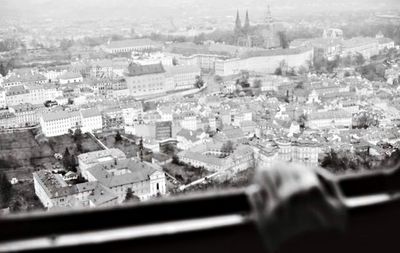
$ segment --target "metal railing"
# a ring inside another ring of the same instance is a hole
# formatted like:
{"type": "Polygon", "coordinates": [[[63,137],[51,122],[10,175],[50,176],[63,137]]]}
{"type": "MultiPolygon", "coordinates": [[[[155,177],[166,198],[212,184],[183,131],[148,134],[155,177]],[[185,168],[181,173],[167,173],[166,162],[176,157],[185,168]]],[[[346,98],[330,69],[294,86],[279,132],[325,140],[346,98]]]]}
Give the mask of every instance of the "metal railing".
{"type": "MultiPolygon", "coordinates": [[[[124,206],[109,208],[5,216],[0,218],[0,252],[73,252],[77,251],[120,252],[302,252],[399,252],[400,248],[397,244],[397,231],[400,227],[400,201],[398,197],[400,192],[400,172],[395,169],[382,172],[356,176],[334,177],[318,172],[314,174],[318,180],[318,189],[311,187],[306,190],[300,187],[298,192],[291,193],[289,198],[279,199],[274,208],[268,209],[280,193],[286,194],[288,188],[270,187],[274,184],[284,185],[277,177],[269,171],[256,174],[255,184],[245,189],[208,193],[124,206]],[[340,205],[339,212],[327,213],[325,204],[326,199],[336,199],[340,205]],[[322,214],[324,224],[313,221],[320,219],[322,214]]],[[[310,177],[304,177],[303,185],[310,185],[310,177]]],[[[289,186],[296,186],[292,181],[289,186]]]]}

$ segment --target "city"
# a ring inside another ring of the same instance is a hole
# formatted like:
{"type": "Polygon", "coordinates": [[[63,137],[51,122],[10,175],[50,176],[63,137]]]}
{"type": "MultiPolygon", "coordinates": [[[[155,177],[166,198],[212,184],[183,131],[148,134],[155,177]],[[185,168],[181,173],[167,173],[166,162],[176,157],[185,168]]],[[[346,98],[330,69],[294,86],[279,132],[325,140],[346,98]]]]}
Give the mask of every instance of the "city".
{"type": "MultiPolygon", "coordinates": [[[[257,167],[269,168],[277,160],[313,167],[319,166],[336,175],[344,175],[383,170],[400,162],[400,45],[400,16],[388,5],[380,5],[375,11],[361,9],[338,16],[317,14],[284,16],[285,3],[254,0],[246,6],[234,6],[205,15],[201,3],[193,14],[186,12],[149,19],[148,11],[134,20],[112,18],[98,22],[92,17],[86,19],[57,19],[52,15],[32,22],[22,19],[1,17],[0,33],[0,214],[42,210],[46,211],[123,205],[188,194],[193,192],[245,187],[249,185],[257,167]]],[[[189,2],[177,3],[167,6],[176,11],[189,2]]]]}

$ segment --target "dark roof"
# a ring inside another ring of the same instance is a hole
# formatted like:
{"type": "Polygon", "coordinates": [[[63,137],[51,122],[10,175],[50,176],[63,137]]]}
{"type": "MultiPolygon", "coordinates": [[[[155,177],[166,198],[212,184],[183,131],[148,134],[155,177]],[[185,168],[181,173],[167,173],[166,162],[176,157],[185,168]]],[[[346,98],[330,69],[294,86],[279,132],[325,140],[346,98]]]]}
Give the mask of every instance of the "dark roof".
{"type": "Polygon", "coordinates": [[[134,63],[132,63],[128,66],[128,70],[127,75],[130,76],[138,76],[152,74],[164,73],[165,71],[161,63],[158,64],[142,65],[134,63]]]}

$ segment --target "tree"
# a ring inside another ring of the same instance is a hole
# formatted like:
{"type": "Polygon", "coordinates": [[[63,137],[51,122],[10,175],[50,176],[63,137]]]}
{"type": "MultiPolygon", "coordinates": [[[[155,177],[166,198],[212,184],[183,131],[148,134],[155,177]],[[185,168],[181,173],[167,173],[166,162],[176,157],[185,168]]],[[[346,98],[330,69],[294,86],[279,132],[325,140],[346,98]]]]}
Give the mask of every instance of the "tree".
{"type": "Polygon", "coordinates": [[[279,39],[280,43],[280,46],[285,49],[289,47],[289,43],[286,33],[283,31],[279,31],[278,34],[279,39]]]}
{"type": "Polygon", "coordinates": [[[206,34],[202,33],[198,35],[194,37],[193,43],[194,42],[196,44],[202,44],[206,39],[205,35],[206,34]]]}
{"type": "Polygon", "coordinates": [[[75,141],[78,142],[80,142],[81,141],[83,137],[82,132],[82,131],[79,127],[77,128],[76,129],[74,133],[74,137],[73,135],[75,141]]]}
{"type": "Polygon", "coordinates": [[[173,155],[172,159],[172,163],[178,165],[182,164],[181,163],[178,156],[177,155],[173,155]]]}
{"type": "Polygon", "coordinates": [[[164,153],[165,153],[170,155],[175,153],[175,148],[172,144],[168,144],[164,146],[164,151],[163,149],[164,153]]]}
{"type": "Polygon", "coordinates": [[[363,65],[365,62],[366,61],[363,55],[359,53],[357,53],[355,57],[355,63],[359,66],[363,65]]]}
{"type": "Polygon", "coordinates": [[[201,88],[204,86],[204,82],[202,78],[200,77],[202,76],[197,75],[195,79],[195,83],[194,85],[195,87],[200,89],[201,88]]]}
{"type": "Polygon", "coordinates": [[[280,76],[282,75],[282,69],[279,67],[275,70],[274,74],[280,76]]]}
{"type": "Polygon", "coordinates": [[[65,51],[71,47],[73,46],[73,42],[72,40],[64,39],[62,40],[61,40],[60,44],[60,48],[64,51],[65,51]]]}
{"type": "Polygon", "coordinates": [[[125,198],[124,203],[135,202],[139,202],[140,200],[140,198],[138,196],[134,195],[134,193],[131,188],[128,188],[126,194],[125,198]]]}
{"type": "Polygon", "coordinates": [[[117,133],[115,137],[115,142],[117,143],[122,141],[123,140],[121,135],[119,131],[117,131],[117,133]]]}
{"type": "Polygon", "coordinates": [[[219,84],[223,82],[223,80],[221,76],[217,75],[215,75],[214,80],[216,82],[219,84]]]}
{"type": "Polygon", "coordinates": [[[307,115],[303,114],[301,114],[298,119],[297,121],[299,124],[300,128],[304,129],[307,121],[307,115]]]}
{"type": "Polygon", "coordinates": [[[230,154],[231,153],[234,151],[234,146],[232,141],[228,141],[222,145],[221,150],[222,153],[230,154]]]}
{"type": "Polygon", "coordinates": [[[11,198],[11,194],[12,186],[7,177],[5,173],[1,172],[0,173],[0,206],[7,207],[11,198]]]}
{"type": "Polygon", "coordinates": [[[71,171],[75,171],[76,162],[76,158],[72,155],[70,153],[68,148],[66,148],[63,155],[63,165],[65,169],[71,171]]]}
{"type": "Polygon", "coordinates": [[[261,88],[262,82],[260,79],[255,79],[253,83],[253,88],[261,88]]]}

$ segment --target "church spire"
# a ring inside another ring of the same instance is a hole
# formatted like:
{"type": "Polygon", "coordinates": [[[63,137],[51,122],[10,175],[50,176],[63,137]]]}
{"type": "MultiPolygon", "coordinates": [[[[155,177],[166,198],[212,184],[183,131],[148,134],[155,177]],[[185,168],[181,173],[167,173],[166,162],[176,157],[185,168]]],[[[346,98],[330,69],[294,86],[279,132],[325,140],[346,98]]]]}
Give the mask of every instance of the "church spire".
{"type": "Polygon", "coordinates": [[[270,6],[268,3],[267,7],[267,11],[265,19],[265,21],[268,25],[269,24],[273,22],[272,14],[271,13],[270,6]]]}
{"type": "Polygon", "coordinates": [[[250,22],[249,18],[248,11],[246,11],[246,15],[245,22],[243,29],[245,33],[248,33],[249,31],[250,26],[250,22]]]}
{"type": "Polygon", "coordinates": [[[242,28],[241,22],[239,14],[239,12],[237,9],[237,14],[235,24],[235,31],[234,29],[235,34],[239,34],[242,28]]]}

